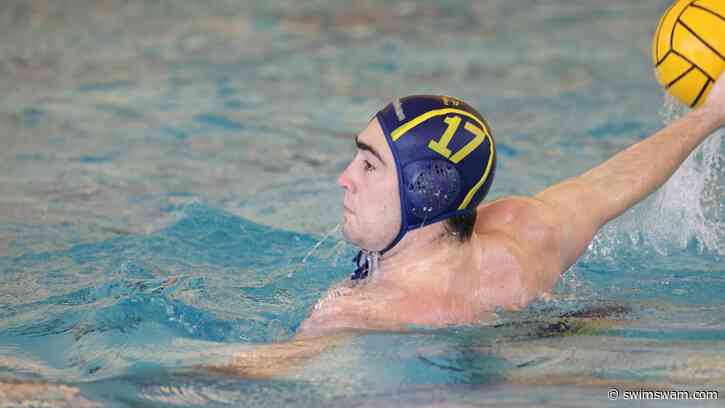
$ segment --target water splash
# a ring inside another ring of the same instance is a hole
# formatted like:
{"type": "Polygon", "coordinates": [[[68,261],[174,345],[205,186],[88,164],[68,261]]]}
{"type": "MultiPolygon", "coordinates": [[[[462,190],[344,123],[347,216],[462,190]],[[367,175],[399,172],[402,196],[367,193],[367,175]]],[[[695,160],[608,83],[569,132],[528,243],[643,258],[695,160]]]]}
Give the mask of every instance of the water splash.
{"type": "MultiPolygon", "coordinates": [[[[630,232],[641,232],[646,242],[650,243],[659,254],[667,254],[673,250],[691,248],[696,249],[698,253],[709,252],[719,255],[725,255],[725,218],[721,212],[725,180],[723,172],[723,149],[722,145],[724,130],[720,129],[706,139],[687,159],[660,190],[652,197],[648,210],[640,219],[639,228],[630,232]]],[[[688,109],[667,94],[661,114],[666,125],[685,115],[688,109]]]]}
{"type": "Polygon", "coordinates": [[[665,125],[668,125],[674,121],[682,117],[689,112],[689,108],[678,101],[677,99],[666,93],[664,95],[664,102],[659,112],[659,113],[662,118],[665,125]]]}
{"type": "Polygon", "coordinates": [[[698,253],[709,252],[720,255],[725,255],[724,229],[725,219],[719,212],[717,207],[722,207],[723,187],[723,158],[720,153],[722,149],[722,136],[724,132],[720,130],[708,138],[684,163],[664,186],[654,196],[647,214],[641,219],[640,230],[645,234],[645,238],[662,255],[673,249],[694,247],[698,253]]]}
{"type": "MultiPolygon", "coordinates": [[[[591,252],[596,256],[611,258],[624,247],[631,246],[651,248],[662,256],[678,251],[690,250],[700,254],[707,253],[719,256],[725,255],[725,181],[725,159],[723,141],[724,129],[720,129],[708,137],[683,163],[668,181],[654,194],[618,219],[606,226],[595,238],[590,246],[591,252]]],[[[661,112],[665,125],[685,115],[688,109],[667,95],[661,112]]]]}
{"type": "MultiPolygon", "coordinates": [[[[340,223],[338,223],[321,238],[313,247],[303,258],[299,265],[300,269],[303,269],[306,264],[307,260],[326,240],[330,236],[339,232],[340,228],[340,223]]],[[[293,277],[294,271],[292,271],[287,275],[289,279],[293,277]]]]}

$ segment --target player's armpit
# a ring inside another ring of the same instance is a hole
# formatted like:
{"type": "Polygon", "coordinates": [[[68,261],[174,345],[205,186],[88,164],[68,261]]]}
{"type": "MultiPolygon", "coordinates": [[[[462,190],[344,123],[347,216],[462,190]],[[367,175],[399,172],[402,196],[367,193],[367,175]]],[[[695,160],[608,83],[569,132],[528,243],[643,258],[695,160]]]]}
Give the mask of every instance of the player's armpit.
{"type": "Polygon", "coordinates": [[[558,262],[561,272],[567,270],[586,250],[597,231],[609,220],[607,208],[601,208],[607,203],[580,178],[572,178],[548,188],[533,197],[539,204],[536,209],[537,217],[544,218],[553,226],[549,240],[556,241],[551,244],[559,250],[558,262]]]}
{"type": "MultiPolygon", "coordinates": [[[[483,250],[490,250],[494,246],[499,247],[516,260],[516,269],[506,273],[516,273],[527,302],[554,286],[559,276],[568,266],[563,265],[562,252],[566,243],[563,238],[570,234],[553,206],[533,197],[507,197],[479,207],[475,229],[476,233],[489,239],[481,239],[483,250]]],[[[569,235],[569,239],[575,239],[569,235]]]]}

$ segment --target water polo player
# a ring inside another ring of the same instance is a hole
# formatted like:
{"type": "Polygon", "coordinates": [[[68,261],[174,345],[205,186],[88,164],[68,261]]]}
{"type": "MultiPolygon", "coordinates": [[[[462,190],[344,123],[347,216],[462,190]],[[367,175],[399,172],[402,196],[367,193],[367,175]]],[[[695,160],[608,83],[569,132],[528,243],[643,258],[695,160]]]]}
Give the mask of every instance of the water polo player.
{"type": "Polygon", "coordinates": [[[552,289],[561,273],[570,267],[586,249],[597,230],[664,184],[691,152],[717,129],[725,126],[725,79],[721,74],[703,105],[587,172],[550,187],[531,197],[507,197],[479,205],[493,182],[496,164],[495,142],[486,123],[478,112],[460,100],[441,96],[413,96],[394,101],[379,112],[356,138],[357,153],[338,179],[344,190],[343,234],[349,242],[361,248],[351,279],[329,290],[298,329],[293,341],[242,348],[228,364],[204,366],[208,369],[250,377],[273,377],[297,368],[303,361],[346,341],[352,330],[405,330],[411,326],[440,327],[449,325],[482,323],[498,308],[518,309],[552,289]]]}
{"type": "Polygon", "coordinates": [[[497,308],[518,309],[552,289],[561,273],[578,260],[599,228],[659,188],[702,141],[725,123],[725,79],[718,80],[705,104],[652,136],[636,144],[589,171],[548,188],[532,197],[507,197],[479,205],[493,182],[496,165],[495,143],[486,122],[471,106],[457,99],[443,96],[413,96],[396,100],[381,110],[356,138],[357,154],[337,180],[344,189],[343,236],[360,249],[350,284],[334,287],[324,296],[300,328],[298,336],[310,336],[344,328],[368,328],[401,329],[410,324],[436,327],[481,321],[497,308]]]}

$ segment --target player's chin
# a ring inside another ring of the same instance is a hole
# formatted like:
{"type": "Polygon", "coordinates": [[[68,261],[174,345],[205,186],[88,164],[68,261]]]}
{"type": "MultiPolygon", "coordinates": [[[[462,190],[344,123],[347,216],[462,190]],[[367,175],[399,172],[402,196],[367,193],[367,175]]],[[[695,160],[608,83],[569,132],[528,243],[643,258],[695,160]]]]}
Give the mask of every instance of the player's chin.
{"type": "Polygon", "coordinates": [[[351,223],[349,219],[347,214],[343,215],[341,232],[344,239],[349,243],[354,244],[353,239],[353,235],[351,229],[351,223]]]}
{"type": "Polygon", "coordinates": [[[350,244],[360,247],[364,244],[362,237],[359,231],[355,226],[354,222],[351,221],[349,217],[343,220],[341,231],[344,240],[350,244]]]}

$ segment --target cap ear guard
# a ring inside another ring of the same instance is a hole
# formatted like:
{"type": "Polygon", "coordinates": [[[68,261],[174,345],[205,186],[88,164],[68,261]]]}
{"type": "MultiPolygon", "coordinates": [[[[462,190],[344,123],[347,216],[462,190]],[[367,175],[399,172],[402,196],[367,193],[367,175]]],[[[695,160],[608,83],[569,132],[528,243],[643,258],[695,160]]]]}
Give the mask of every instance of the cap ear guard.
{"type": "Polygon", "coordinates": [[[459,199],[461,179],[459,172],[450,162],[439,159],[428,159],[413,162],[406,165],[403,169],[403,181],[406,191],[401,199],[406,199],[408,208],[413,215],[422,220],[430,220],[441,214],[459,199]]]}

